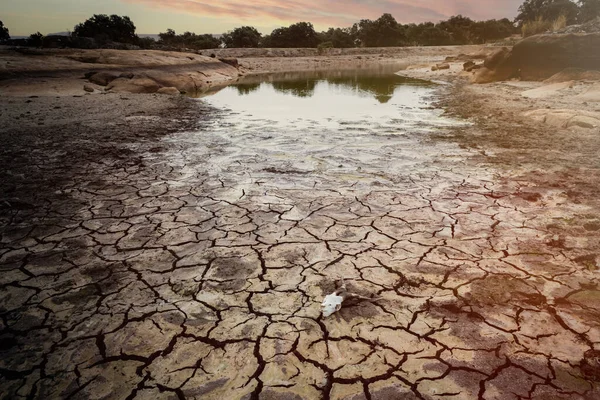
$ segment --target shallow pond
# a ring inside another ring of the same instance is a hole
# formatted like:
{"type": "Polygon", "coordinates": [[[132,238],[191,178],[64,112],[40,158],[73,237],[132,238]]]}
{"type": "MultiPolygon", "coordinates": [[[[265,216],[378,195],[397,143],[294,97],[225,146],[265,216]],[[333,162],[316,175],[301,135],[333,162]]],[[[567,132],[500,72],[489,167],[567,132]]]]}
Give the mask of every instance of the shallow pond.
{"type": "Polygon", "coordinates": [[[436,171],[441,160],[461,159],[457,146],[430,140],[432,133],[465,123],[444,116],[443,111],[432,106],[433,94],[438,86],[430,82],[407,79],[395,74],[398,69],[388,68],[365,70],[292,73],[249,77],[200,100],[210,106],[210,117],[203,120],[201,130],[175,135],[170,140],[177,152],[170,156],[171,162],[176,163],[192,178],[200,171],[207,175],[230,182],[237,187],[251,187],[259,180],[279,189],[322,186],[332,188],[348,186],[369,190],[374,185],[382,186],[393,185],[413,174],[436,171]]]}
{"type": "Polygon", "coordinates": [[[229,109],[237,113],[237,118],[230,118],[229,122],[244,125],[250,121],[269,121],[269,128],[281,128],[304,129],[314,127],[330,129],[357,130],[365,132],[400,133],[409,129],[422,129],[447,122],[439,118],[440,113],[430,107],[429,98],[436,85],[430,82],[405,78],[395,74],[399,67],[387,66],[374,69],[283,73],[248,77],[205,98],[208,103],[222,109],[229,109]]]}

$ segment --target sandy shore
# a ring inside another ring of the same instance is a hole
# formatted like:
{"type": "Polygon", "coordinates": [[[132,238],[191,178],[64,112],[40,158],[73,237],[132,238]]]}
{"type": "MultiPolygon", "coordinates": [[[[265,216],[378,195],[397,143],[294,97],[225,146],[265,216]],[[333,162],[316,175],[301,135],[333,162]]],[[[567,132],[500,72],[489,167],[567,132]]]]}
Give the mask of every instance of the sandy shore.
{"type": "Polygon", "coordinates": [[[592,399],[600,397],[600,325],[599,321],[600,187],[600,131],[592,123],[599,104],[588,99],[595,83],[585,81],[549,88],[547,83],[507,82],[471,86],[456,62],[447,70],[431,72],[431,65],[459,53],[482,54],[490,48],[433,48],[321,57],[312,55],[240,58],[242,73],[356,66],[381,63],[419,64],[403,74],[448,82],[435,92],[438,106],[463,122],[423,137],[407,134],[378,143],[377,135],[348,136],[319,133],[305,137],[270,134],[268,121],[248,133],[227,131],[232,111],[214,109],[197,100],[175,95],[84,92],[82,74],[91,68],[79,65],[75,74],[28,72],[27,76],[0,81],[0,316],[0,390],[7,398],[298,399],[592,399]],[[332,318],[321,318],[319,304],[343,276],[353,292],[378,299],[345,307],[332,318]],[[360,151],[360,141],[369,142],[369,150],[360,151]]]}

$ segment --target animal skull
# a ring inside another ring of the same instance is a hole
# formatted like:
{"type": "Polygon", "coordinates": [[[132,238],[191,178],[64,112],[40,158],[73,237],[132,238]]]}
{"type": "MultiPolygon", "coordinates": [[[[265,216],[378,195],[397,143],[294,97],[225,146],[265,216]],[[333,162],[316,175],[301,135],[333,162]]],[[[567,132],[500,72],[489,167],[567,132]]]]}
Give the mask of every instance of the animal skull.
{"type": "Polygon", "coordinates": [[[325,296],[321,306],[322,308],[322,313],[325,318],[340,310],[343,301],[343,297],[339,296],[335,293],[325,296]]]}

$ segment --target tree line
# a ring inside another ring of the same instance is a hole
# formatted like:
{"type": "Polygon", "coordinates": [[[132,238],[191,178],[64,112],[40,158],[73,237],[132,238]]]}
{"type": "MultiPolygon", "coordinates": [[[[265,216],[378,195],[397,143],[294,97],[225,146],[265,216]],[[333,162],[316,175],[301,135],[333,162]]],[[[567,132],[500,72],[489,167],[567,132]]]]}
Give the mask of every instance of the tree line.
{"type": "MultiPolygon", "coordinates": [[[[159,34],[158,42],[151,38],[140,38],[136,33],[136,27],[129,17],[114,15],[95,15],[86,21],[75,26],[70,39],[66,40],[76,47],[96,46],[102,47],[109,43],[122,43],[143,48],[164,47],[174,48],[209,49],[221,47],[238,48],[339,48],[362,47],[419,46],[481,44],[506,38],[518,32],[524,27],[535,22],[544,29],[550,23],[558,19],[564,20],[565,24],[583,23],[600,16],[600,0],[526,0],[519,8],[519,13],[513,22],[506,18],[498,20],[476,21],[462,15],[452,16],[447,20],[436,23],[430,22],[415,24],[401,24],[390,14],[386,13],[376,20],[363,19],[347,28],[332,28],[318,33],[310,22],[300,22],[273,30],[270,34],[263,35],[256,28],[249,26],[238,27],[220,36],[187,32],[180,34],[171,29],[159,34]]],[[[28,44],[34,46],[43,46],[46,38],[39,32],[29,36],[28,44]]],[[[10,38],[8,29],[0,22],[0,41],[10,38]]]]}
{"type": "MultiPolygon", "coordinates": [[[[310,22],[300,22],[273,30],[270,34],[262,35],[256,28],[249,26],[240,27],[221,35],[220,46],[232,48],[315,48],[319,47],[326,48],[413,46],[480,44],[505,38],[516,32],[514,24],[509,19],[481,21],[474,21],[459,14],[439,23],[401,24],[390,14],[383,14],[380,18],[373,20],[364,19],[348,28],[332,28],[318,33],[310,22]]],[[[215,48],[216,41],[205,37],[211,35],[197,35],[187,32],[178,36],[172,29],[165,33],[161,33],[159,43],[167,45],[203,49],[215,48]]]]}

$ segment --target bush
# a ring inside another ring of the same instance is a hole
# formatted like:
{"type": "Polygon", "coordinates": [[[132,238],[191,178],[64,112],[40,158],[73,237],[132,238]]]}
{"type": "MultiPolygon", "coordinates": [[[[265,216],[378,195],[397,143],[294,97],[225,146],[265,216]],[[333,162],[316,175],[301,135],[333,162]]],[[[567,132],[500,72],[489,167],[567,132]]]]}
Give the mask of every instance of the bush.
{"type": "Polygon", "coordinates": [[[137,45],[142,49],[153,49],[156,44],[156,40],[150,37],[146,37],[144,38],[139,38],[137,42],[137,45]]]}
{"type": "Polygon", "coordinates": [[[522,31],[523,37],[527,37],[548,32],[552,32],[557,31],[564,28],[568,25],[568,18],[564,15],[560,15],[556,20],[552,21],[548,21],[538,17],[535,21],[525,22],[522,27],[522,31]]]}
{"type": "Polygon", "coordinates": [[[552,30],[553,26],[553,22],[547,21],[540,17],[539,17],[533,21],[525,22],[522,27],[522,33],[523,37],[527,37],[539,34],[545,33],[552,30]]]}
{"type": "Polygon", "coordinates": [[[10,39],[10,36],[8,28],[5,27],[2,21],[0,21],[0,41],[2,41],[10,39]]]}
{"type": "Polygon", "coordinates": [[[561,15],[553,22],[552,29],[553,31],[557,31],[566,27],[567,25],[567,19],[566,15],[561,15]]]}
{"type": "Polygon", "coordinates": [[[334,48],[334,46],[332,42],[330,41],[320,43],[317,47],[318,48],[318,52],[320,55],[325,54],[326,50],[329,49],[334,48]]]}
{"type": "Polygon", "coordinates": [[[28,45],[32,47],[43,47],[44,37],[44,35],[39,32],[38,32],[34,34],[31,34],[28,40],[28,45]]]}

